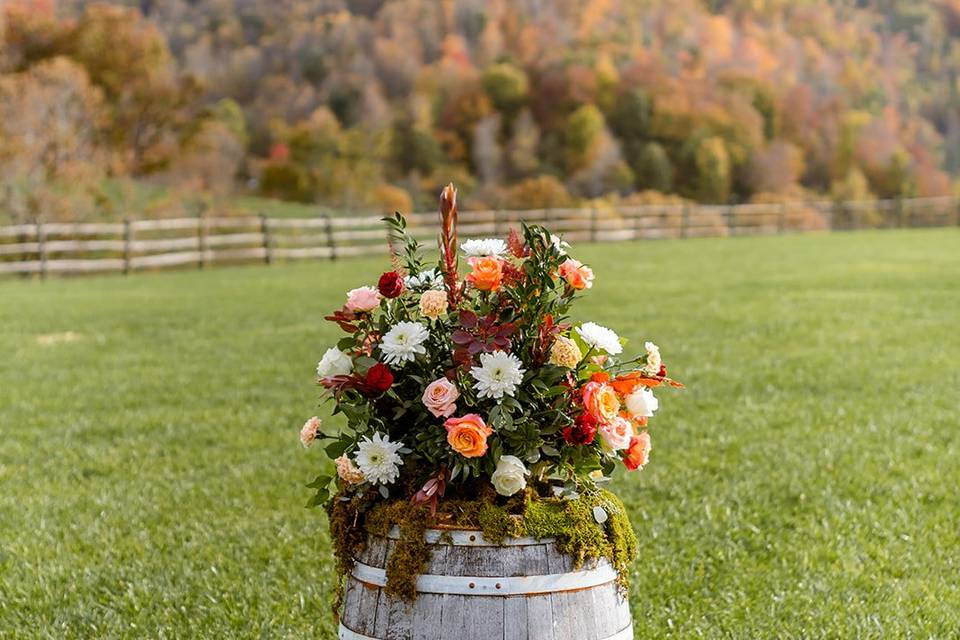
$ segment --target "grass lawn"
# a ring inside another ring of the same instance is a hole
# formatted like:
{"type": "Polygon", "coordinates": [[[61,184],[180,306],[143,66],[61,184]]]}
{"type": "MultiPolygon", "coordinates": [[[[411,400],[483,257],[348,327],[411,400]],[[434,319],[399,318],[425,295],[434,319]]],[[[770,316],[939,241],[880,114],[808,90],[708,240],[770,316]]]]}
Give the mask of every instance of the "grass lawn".
{"type": "MultiPolygon", "coordinates": [[[[660,343],[673,375],[689,384],[687,391],[661,391],[651,465],[643,472],[616,479],[642,545],[631,589],[637,638],[955,638],[960,628],[960,365],[960,229],[676,241],[584,246],[575,253],[596,268],[597,284],[577,308],[578,316],[615,328],[639,346],[645,337],[660,343]]],[[[371,281],[385,268],[382,260],[351,261],[33,282],[0,280],[0,638],[257,638],[334,638],[329,605],[334,580],[324,515],[303,507],[322,452],[300,448],[297,429],[317,404],[312,369],[339,330],[321,317],[342,301],[344,289],[371,281]]]]}

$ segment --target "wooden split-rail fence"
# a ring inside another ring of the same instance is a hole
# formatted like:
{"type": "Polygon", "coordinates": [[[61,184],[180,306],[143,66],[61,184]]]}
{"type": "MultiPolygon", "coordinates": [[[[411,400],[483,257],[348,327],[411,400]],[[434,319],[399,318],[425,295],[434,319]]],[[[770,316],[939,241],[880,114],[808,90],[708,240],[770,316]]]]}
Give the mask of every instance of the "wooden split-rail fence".
{"type": "MultiPolygon", "coordinates": [[[[252,262],[267,263],[304,259],[333,259],[386,252],[385,228],[379,215],[335,216],[324,213],[312,218],[280,218],[261,215],[156,219],[130,219],[117,223],[69,223],[39,222],[0,227],[0,273],[45,277],[50,274],[74,274],[98,272],[131,272],[171,268],[205,268],[213,265],[252,262]]],[[[460,238],[504,236],[521,221],[542,223],[571,242],[602,242],[647,239],[770,234],[803,231],[912,227],[960,226],[960,198],[942,197],[852,202],[831,201],[733,205],[650,205],[626,207],[477,211],[460,213],[460,238]]],[[[417,213],[406,215],[412,235],[429,243],[439,231],[436,213],[417,213]]]]}

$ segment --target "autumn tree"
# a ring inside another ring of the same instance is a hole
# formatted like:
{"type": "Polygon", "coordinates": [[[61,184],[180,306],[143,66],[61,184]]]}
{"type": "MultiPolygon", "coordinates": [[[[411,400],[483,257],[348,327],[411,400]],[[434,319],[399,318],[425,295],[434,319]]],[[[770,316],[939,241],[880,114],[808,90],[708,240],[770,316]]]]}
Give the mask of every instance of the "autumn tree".
{"type": "Polygon", "coordinates": [[[97,141],[104,122],[104,101],[101,91],[91,83],[84,69],[64,58],[53,58],[34,65],[29,70],[0,78],[0,199],[15,221],[81,218],[92,211],[103,164],[97,141]]]}
{"type": "Polygon", "coordinates": [[[176,129],[188,115],[185,110],[193,96],[193,86],[179,84],[173,73],[172,61],[164,36],[135,10],[100,4],[95,4],[88,7],[63,43],[64,51],[86,69],[92,82],[102,89],[111,112],[106,133],[115,148],[128,154],[130,168],[135,173],[163,167],[175,150],[176,129]]]}

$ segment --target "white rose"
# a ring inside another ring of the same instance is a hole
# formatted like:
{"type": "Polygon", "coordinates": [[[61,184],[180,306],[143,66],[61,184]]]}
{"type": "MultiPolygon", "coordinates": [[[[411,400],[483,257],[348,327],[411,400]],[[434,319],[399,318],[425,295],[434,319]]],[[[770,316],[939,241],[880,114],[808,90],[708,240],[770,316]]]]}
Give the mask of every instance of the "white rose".
{"type": "Polygon", "coordinates": [[[660,370],[662,362],[660,351],[658,346],[654,343],[649,341],[645,343],[646,357],[646,364],[644,368],[645,373],[652,375],[657,375],[660,370]]]}
{"type": "Polygon", "coordinates": [[[498,460],[497,467],[491,478],[492,483],[498,493],[504,496],[511,496],[525,488],[527,483],[525,476],[530,474],[520,459],[514,456],[508,455],[504,455],[498,460]]]}
{"type": "Polygon", "coordinates": [[[658,401],[651,390],[642,387],[625,397],[628,412],[636,417],[652,417],[658,408],[658,401]]]}
{"type": "Polygon", "coordinates": [[[353,368],[352,358],[335,347],[327,350],[318,364],[317,369],[317,375],[321,378],[325,378],[335,376],[347,375],[351,373],[353,368]]]}

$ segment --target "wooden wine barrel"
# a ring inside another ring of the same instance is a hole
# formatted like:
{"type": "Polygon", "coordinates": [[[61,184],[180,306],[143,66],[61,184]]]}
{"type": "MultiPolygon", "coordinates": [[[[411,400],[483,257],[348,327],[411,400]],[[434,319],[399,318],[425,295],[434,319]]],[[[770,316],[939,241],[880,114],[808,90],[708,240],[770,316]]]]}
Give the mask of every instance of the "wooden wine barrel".
{"type": "Polygon", "coordinates": [[[605,560],[593,561],[575,570],[573,558],[559,553],[551,539],[511,538],[498,545],[485,541],[480,531],[449,530],[441,542],[442,531],[429,530],[426,535],[433,552],[425,573],[417,578],[418,597],[410,604],[385,594],[385,568],[400,532],[395,527],[386,538],[370,535],[366,549],[356,557],[352,573],[347,576],[339,629],[339,640],[633,640],[632,621],[628,603],[619,595],[616,570],[605,560]]]}

